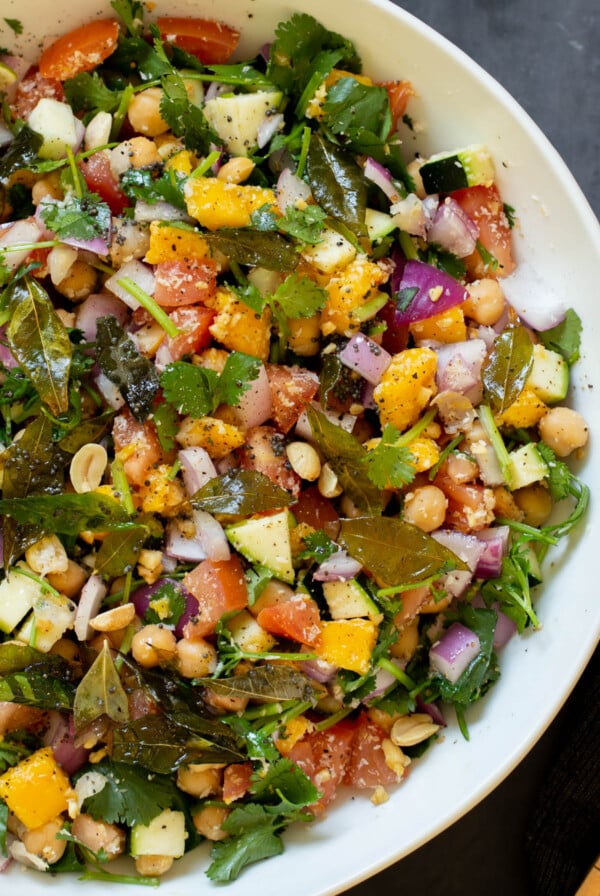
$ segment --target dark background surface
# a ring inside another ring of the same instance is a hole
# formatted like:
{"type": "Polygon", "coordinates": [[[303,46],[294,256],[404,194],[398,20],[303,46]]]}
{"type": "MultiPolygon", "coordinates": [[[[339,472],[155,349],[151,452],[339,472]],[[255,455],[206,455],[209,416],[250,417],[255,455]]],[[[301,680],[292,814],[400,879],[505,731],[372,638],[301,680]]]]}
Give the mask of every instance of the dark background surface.
{"type": "MultiPolygon", "coordinates": [[[[600,5],[597,0],[405,0],[397,4],[441,33],[475,60],[518,100],[565,160],[595,212],[600,216],[600,5]]],[[[424,847],[369,880],[347,891],[347,896],[380,896],[384,893],[447,896],[532,896],[539,893],[573,896],[578,885],[557,882],[563,868],[553,868],[553,882],[538,883],[548,870],[550,853],[559,863],[561,827],[540,832],[537,822],[549,809],[566,818],[572,806],[561,804],[556,773],[576,761],[591,732],[576,727],[588,714],[590,700],[598,696],[599,651],[566,705],[533,750],[501,785],[472,811],[424,847]]],[[[598,838],[589,864],[600,851],[600,831],[594,831],[598,838]]],[[[573,774],[585,779],[588,769],[573,767],[573,774]]],[[[571,843],[567,852],[573,857],[578,848],[571,843]]]]}

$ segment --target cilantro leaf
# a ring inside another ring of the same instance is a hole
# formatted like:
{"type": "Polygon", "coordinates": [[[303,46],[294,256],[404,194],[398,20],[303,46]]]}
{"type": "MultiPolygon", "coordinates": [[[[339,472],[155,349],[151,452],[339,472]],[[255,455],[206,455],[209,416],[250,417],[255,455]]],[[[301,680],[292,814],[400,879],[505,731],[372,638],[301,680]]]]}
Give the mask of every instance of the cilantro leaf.
{"type": "Polygon", "coordinates": [[[282,838],[274,831],[275,821],[263,807],[251,804],[247,806],[234,809],[223,825],[227,827],[230,837],[215,844],[211,852],[211,863],[206,873],[209,878],[216,882],[227,882],[236,879],[246,865],[283,853],[284,848],[282,838]]]}
{"type": "Polygon", "coordinates": [[[178,361],[168,365],[163,372],[160,380],[165,398],[183,414],[199,417],[212,414],[221,403],[235,406],[258,374],[260,365],[258,359],[240,352],[231,352],[221,374],[188,362],[178,361]]]}
{"type": "Polygon", "coordinates": [[[176,136],[183,138],[186,147],[205,155],[209,152],[212,144],[218,141],[201,109],[190,101],[183,79],[177,71],[173,70],[168,74],[164,75],[162,79],[163,95],[160,106],[160,113],[162,117],[176,136]]]}
{"type": "Polygon", "coordinates": [[[381,439],[375,448],[368,452],[365,461],[368,476],[377,487],[384,489],[389,487],[400,488],[410,483],[414,478],[416,472],[414,464],[414,457],[407,446],[395,444],[402,434],[388,423],[383,430],[381,439]]]}
{"type": "Polygon", "coordinates": [[[153,415],[153,419],[156,429],[158,438],[162,448],[166,452],[172,451],[176,446],[175,438],[179,428],[179,423],[177,411],[169,402],[163,400],[154,410],[153,415]]]}
{"type": "Polygon", "coordinates": [[[150,598],[149,605],[143,616],[144,622],[148,624],[156,623],[171,626],[177,625],[186,608],[186,596],[177,581],[163,580],[153,592],[150,598]]]}
{"type": "Polygon", "coordinates": [[[123,92],[109,89],[96,70],[93,73],[83,72],[64,82],[65,97],[76,113],[96,113],[101,111],[111,113],[118,109],[123,92]]]}
{"type": "Polygon", "coordinates": [[[313,559],[317,562],[320,563],[328,559],[340,549],[337,544],[322,530],[316,530],[303,537],[302,542],[304,546],[302,552],[298,555],[298,559],[313,559]]]}
{"type": "Polygon", "coordinates": [[[42,203],[40,214],[47,227],[54,232],[59,239],[70,239],[88,242],[98,238],[105,239],[110,230],[112,218],[110,208],[98,195],[90,193],[81,198],[70,196],[59,202],[55,201],[42,203]]]}
{"type": "Polygon", "coordinates": [[[13,32],[17,35],[23,34],[23,25],[21,21],[17,19],[5,17],[4,21],[13,32]]]}
{"type": "Polygon", "coordinates": [[[391,127],[391,116],[389,98],[386,88],[363,84],[351,77],[344,77],[329,88],[323,108],[326,123],[332,133],[344,136],[357,151],[361,151],[364,137],[369,133],[381,141],[385,140],[391,127]]]}
{"type": "Polygon", "coordinates": [[[129,34],[133,36],[140,36],[143,30],[144,10],[144,5],[136,0],[111,0],[111,6],[123,21],[129,34]]]}
{"type": "Polygon", "coordinates": [[[538,333],[539,338],[545,347],[562,355],[571,367],[579,358],[582,325],[580,317],[574,309],[568,309],[562,322],[553,328],[538,333]]]}
{"type": "Polygon", "coordinates": [[[161,201],[165,201],[179,209],[186,212],[186,206],[183,191],[183,186],[186,180],[186,176],[172,168],[158,173],[155,167],[147,168],[137,168],[131,167],[121,177],[120,185],[123,192],[132,200],[142,200],[151,204],[161,201]]]}
{"type": "Polygon", "coordinates": [[[250,387],[251,382],[257,378],[260,368],[260,361],[255,357],[239,352],[231,352],[228,357],[223,370],[218,379],[216,385],[214,399],[217,406],[222,403],[234,406],[238,404],[242,396],[250,387]]]}
{"type": "Polygon", "coordinates": [[[320,241],[327,214],[317,205],[307,205],[305,209],[298,209],[289,205],[284,216],[276,220],[276,225],[279,229],[302,242],[314,245],[320,241]]]}
{"type": "Polygon", "coordinates": [[[323,308],[327,300],[327,291],[305,276],[300,276],[294,273],[290,275],[283,281],[269,300],[271,305],[279,308],[287,318],[297,319],[310,317],[323,308]]]}
{"type": "Polygon", "coordinates": [[[147,826],[162,810],[179,804],[181,798],[171,777],[149,773],[132,765],[110,761],[101,761],[94,766],[94,770],[105,776],[106,784],[98,793],[84,800],[85,811],[95,818],[110,823],[123,823],[130,826],[140,823],[147,826]]]}

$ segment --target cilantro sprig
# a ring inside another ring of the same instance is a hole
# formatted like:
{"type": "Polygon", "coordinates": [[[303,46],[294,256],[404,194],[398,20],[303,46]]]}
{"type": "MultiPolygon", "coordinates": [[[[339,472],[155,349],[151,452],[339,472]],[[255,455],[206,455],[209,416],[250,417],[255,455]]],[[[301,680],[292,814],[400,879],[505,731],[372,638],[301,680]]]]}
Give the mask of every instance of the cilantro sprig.
{"type": "Polygon", "coordinates": [[[236,405],[258,375],[260,363],[256,358],[240,352],[232,352],[228,357],[223,370],[220,374],[212,370],[184,361],[177,361],[167,366],[161,375],[160,381],[165,399],[182,414],[200,417],[212,414],[220,404],[236,405]]]}

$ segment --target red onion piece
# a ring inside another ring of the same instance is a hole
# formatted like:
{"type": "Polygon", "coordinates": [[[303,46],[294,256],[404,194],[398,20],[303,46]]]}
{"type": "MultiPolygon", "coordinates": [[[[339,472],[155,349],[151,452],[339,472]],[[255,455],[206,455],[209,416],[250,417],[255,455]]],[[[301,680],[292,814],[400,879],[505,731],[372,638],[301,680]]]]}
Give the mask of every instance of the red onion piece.
{"type": "Polygon", "coordinates": [[[31,245],[39,241],[43,233],[43,225],[34,217],[29,217],[12,223],[0,226],[0,251],[3,255],[3,262],[10,271],[15,271],[31,252],[31,245]],[[22,245],[27,247],[23,249],[12,249],[22,245]]]}
{"type": "Polygon", "coordinates": [[[394,224],[401,230],[416,236],[425,237],[426,231],[426,217],[422,202],[416,194],[410,193],[405,197],[396,202],[391,206],[390,211],[393,217],[394,224]]]}
{"type": "Polygon", "coordinates": [[[366,409],[375,410],[377,406],[374,397],[374,385],[365,380],[363,386],[361,396],[361,404],[366,409]]]}
{"type": "MultiPolygon", "coordinates": [[[[499,649],[504,646],[517,633],[517,624],[501,610],[498,602],[494,602],[490,608],[496,612],[497,618],[493,640],[493,649],[499,649]]],[[[472,602],[473,607],[478,608],[486,608],[486,604],[479,593],[474,598],[472,602]]]]}
{"type": "Polygon", "coordinates": [[[117,386],[102,372],[99,372],[93,376],[95,384],[98,390],[108,405],[115,410],[121,409],[125,404],[125,399],[117,386]]]}
{"type": "MultiPolygon", "coordinates": [[[[108,255],[111,238],[110,223],[102,235],[99,235],[92,239],[86,240],[73,237],[60,237],[60,242],[70,246],[74,248],[86,250],[96,255],[104,256],[108,255]]],[[[41,226],[46,227],[43,216],[43,211],[59,204],[61,207],[66,203],[50,198],[44,198],[38,205],[36,209],[36,216],[40,221],[41,226]]],[[[77,120],[77,129],[79,132],[79,125],[83,129],[80,136],[80,141],[83,139],[84,131],[83,125],[77,120]]],[[[47,232],[53,239],[55,236],[54,231],[48,229],[47,232]]]]}
{"type": "Polygon", "coordinates": [[[538,331],[544,331],[558,325],[564,320],[568,304],[565,298],[558,295],[552,285],[546,282],[544,278],[538,274],[528,262],[519,262],[517,272],[510,276],[503,279],[502,284],[503,291],[508,302],[514,309],[525,324],[538,331]]]}
{"type": "Polygon", "coordinates": [[[451,551],[468,566],[470,571],[474,572],[485,549],[484,545],[476,536],[449,529],[441,529],[431,533],[433,538],[451,551]]]}
{"type": "Polygon", "coordinates": [[[467,298],[468,294],[464,286],[449,275],[435,267],[424,262],[411,259],[406,262],[400,284],[399,292],[416,289],[417,291],[405,309],[396,309],[395,325],[401,325],[429,318],[462,303],[467,298]]]}
{"type": "Polygon", "coordinates": [[[401,198],[390,171],[371,157],[367,157],[363,170],[364,176],[382,190],[392,203],[398,202],[401,198]]]}
{"type": "Polygon", "coordinates": [[[419,711],[426,713],[430,716],[433,722],[443,727],[446,727],[446,722],[440,708],[434,703],[428,703],[424,702],[421,696],[417,694],[416,703],[419,711]]]}
{"type": "Polygon", "coordinates": [[[272,416],[272,393],[265,365],[261,364],[256,378],[250,382],[249,388],[244,391],[233,411],[235,422],[240,428],[245,430],[262,424],[272,416]]]}
{"type": "Polygon", "coordinates": [[[487,355],[487,347],[483,340],[476,338],[469,340],[434,347],[438,360],[436,372],[436,383],[439,392],[448,391],[465,395],[475,405],[481,401],[482,395],[481,367],[487,355]]]}
{"type": "Polygon", "coordinates": [[[183,561],[196,563],[206,559],[214,561],[228,560],[230,556],[230,548],[222,526],[215,518],[205,511],[195,510],[193,516],[195,531],[191,537],[184,533],[176,520],[171,521],[167,527],[166,550],[167,555],[183,561]]]}
{"type": "Polygon", "coordinates": [[[84,641],[91,637],[93,631],[90,625],[90,620],[97,615],[104,599],[107,593],[107,588],[100,575],[91,575],[82,588],[74,620],[74,628],[75,634],[80,641],[84,641]]]}
{"type": "Polygon", "coordinates": [[[478,635],[459,622],[454,622],[448,629],[439,641],[432,646],[429,652],[430,663],[432,668],[443,675],[453,684],[457,681],[473,659],[480,653],[480,643],[478,635]]]}
{"type": "Polygon", "coordinates": [[[105,293],[92,293],[77,308],[74,326],[83,332],[86,341],[91,342],[96,341],[97,322],[100,317],[109,316],[115,317],[123,327],[129,318],[129,309],[123,302],[114,295],[105,293]]]}
{"type": "Polygon", "coordinates": [[[6,326],[2,326],[0,329],[0,362],[8,371],[18,366],[18,363],[6,343],[6,326]]]}
{"type": "Polygon", "coordinates": [[[137,615],[142,619],[150,607],[151,602],[165,585],[169,585],[185,598],[186,606],[184,611],[174,628],[175,635],[179,638],[183,637],[183,630],[185,626],[198,612],[199,607],[197,599],[184,587],[180,581],[167,577],[161,577],[154,584],[142,586],[134,591],[130,598],[135,607],[137,615]]]}
{"type": "Polygon", "coordinates": [[[475,250],[479,233],[479,229],[475,223],[464,211],[454,199],[448,196],[438,207],[432,222],[427,231],[427,239],[429,243],[434,243],[461,258],[468,256],[475,250]]]}
{"type": "Polygon", "coordinates": [[[391,361],[391,355],[377,343],[362,333],[357,333],[351,337],[346,345],[339,354],[340,361],[346,366],[354,370],[370,383],[377,385],[391,361]]]}
{"type": "Polygon", "coordinates": [[[284,214],[288,207],[296,207],[299,202],[307,202],[311,195],[311,190],[308,184],[293,173],[289,167],[285,167],[281,172],[278,179],[276,188],[277,202],[280,211],[284,214]]]}
{"type": "MultiPolygon", "coordinates": [[[[346,413],[336,413],[328,410],[324,410],[318,402],[311,402],[311,406],[326,416],[329,421],[335,425],[339,426],[347,432],[352,432],[356,421],[356,416],[346,413]]],[[[295,434],[307,441],[312,441],[313,437],[312,430],[305,410],[300,415],[294,429],[295,434]]]]}
{"type": "Polygon", "coordinates": [[[12,861],[12,856],[9,855],[8,857],[0,856],[0,873],[6,871],[10,865],[12,861]]]}
{"type": "Polygon", "coordinates": [[[284,121],[284,117],[282,113],[267,114],[261,122],[257,130],[257,145],[259,149],[263,149],[270,141],[275,134],[282,128],[284,121]]]}
{"type": "Polygon", "coordinates": [[[494,578],[500,576],[502,569],[502,562],[507,553],[509,544],[510,530],[508,526],[499,526],[478,531],[476,537],[484,545],[484,549],[479,559],[475,572],[475,577],[485,579],[494,578]]]}
{"type": "Polygon", "coordinates": [[[216,81],[214,81],[209,83],[205,93],[205,102],[208,102],[213,99],[228,91],[230,88],[226,85],[216,81]]]}
{"type": "Polygon", "coordinates": [[[392,295],[396,294],[400,289],[402,279],[407,261],[406,257],[398,245],[392,249],[391,259],[393,267],[390,282],[390,290],[392,295]]]}
{"type": "Polygon", "coordinates": [[[119,285],[119,281],[126,277],[130,278],[133,282],[148,294],[153,295],[155,287],[155,280],[153,271],[151,267],[136,259],[132,259],[124,264],[115,274],[108,278],[104,287],[114,294],[132,310],[136,310],[139,306],[139,302],[125,289],[119,285]]]}
{"type": "Polygon", "coordinates": [[[89,751],[82,746],[75,746],[75,731],[72,714],[67,717],[56,711],[50,711],[50,724],[43,740],[44,744],[51,747],[57,762],[69,776],[80,770],[88,762],[89,751]]]}
{"type": "Polygon", "coordinates": [[[473,578],[473,574],[467,570],[455,570],[445,574],[436,582],[436,586],[444,591],[453,598],[459,598],[467,589],[473,578]]]}
{"type": "Polygon", "coordinates": [[[310,678],[321,683],[326,683],[332,680],[338,668],[322,660],[318,659],[302,661],[298,664],[304,674],[310,678]]]}
{"type": "Polygon", "coordinates": [[[203,447],[191,447],[180,450],[177,455],[181,467],[183,479],[187,494],[191,496],[207,482],[218,475],[213,462],[208,453],[203,447]]]}
{"type": "Polygon", "coordinates": [[[362,570],[362,565],[343,550],[338,550],[318,566],[314,573],[313,578],[318,581],[326,582],[337,581],[347,581],[355,577],[362,570]]]}

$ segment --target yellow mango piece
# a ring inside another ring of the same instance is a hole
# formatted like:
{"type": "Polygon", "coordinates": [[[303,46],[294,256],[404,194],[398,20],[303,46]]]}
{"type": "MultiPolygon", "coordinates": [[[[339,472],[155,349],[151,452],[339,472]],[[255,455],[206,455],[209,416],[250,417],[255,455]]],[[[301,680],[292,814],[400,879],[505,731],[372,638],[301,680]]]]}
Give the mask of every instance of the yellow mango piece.
{"type": "Polygon", "coordinates": [[[370,658],[377,640],[378,627],[375,622],[367,619],[356,618],[322,622],[321,636],[315,651],[320,658],[333,665],[361,674],[366,674],[370,667],[370,658]]]}
{"type": "Polygon", "coordinates": [[[176,152],[168,158],[165,164],[165,168],[168,170],[172,170],[189,176],[191,173],[197,162],[197,158],[188,150],[183,149],[182,151],[176,152]]]}
{"type": "Polygon", "coordinates": [[[437,354],[429,348],[409,348],[393,356],[389,366],[383,375],[380,382],[375,388],[373,397],[378,407],[382,425],[389,423],[402,432],[416,423],[422,411],[436,392],[435,375],[437,367],[437,354]]]}
{"type": "Polygon", "coordinates": [[[177,441],[184,447],[203,447],[212,459],[219,459],[224,457],[236,448],[240,447],[245,441],[244,433],[235,426],[225,422],[220,419],[206,416],[201,418],[188,417],[183,420],[176,437],[177,441]]]}
{"type": "Polygon", "coordinates": [[[268,307],[260,314],[252,310],[233,293],[225,288],[219,288],[215,300],[211,303],[216,309],[217,313],[209,330],[214,339],[231,351],[239,351],[260,359],[264,362],[268,360],[270,347],[271,325],[271,313],[268,307]]]}
{"type": "Polygon", "coordinates": [[[515,427],[530,427],[536,425],[546,413],[548,409],[547,405],[539,398],[535,391],[529,388],[524,388],[518,398],[500,415],[496,419],[497,424],[515,427]]]}
{"type": "Polygon", "coordinates": [[[35,752],[17,765],[10,768],[0,777],[0,796],[17,818],[29,829],[40,827],[67,810],[68,800],[72,793],[69,778],[58,764],[50,747],[45,747],[35,752]]]}
{"type": "Polygon", "coordinates": [[[251,213],[266,205],[278,214],[275,194],[273,190],[256,186],[231,183],[212,177],[190,178],[185,184],[184,193],[188,213],[204,227],[211,230],[227,227],[244,227],[250,224],[251,213]]]}
{"type": "Polygon", "coordinates": [[[283,756],[287,756],[294,746],[311,727],[312,724],[305,716],[301,715],[286,722],[284,726],[279,729],[278,735],[275,740],[276,747],[283,756]]]}
{"type": "Polygon", "coordinates": [[[465,341],[467,337],[467,330],[464,317],[464,312],[460,306],[456,306],[424,320],[411,323],[409,329],[415,341],[430,340],[448,344],[465,341]]]}
{"type": "Polygon", "coordinates": [[[176,515],[186,498],[186,494],[179,480],[172,478],[170,465],[163,464],[149,470],[146,478],[139,490],[139,495],[141,499],[141,509],[147,513],[160,513],[166,516],[176,515]]]}
{"type": "MultiPolygon", "coordinates": [[[[321,329],[324,335],[331,335],[334,331],[340,335],[350,335],[360,329],[363,318],[360,313],[368,303],[376,301],[381,294],[377,287],[386,281],[388,275],[376,264],[369,261],[363,256],[358,256],[341,271],[331,277],[325,288],[329,296],[322,312],[321,329]]],[[[374,315],[378,309],[373,310],[374,315]]]]}
{"type": "Polygon", "coordinates": [[[157,221],[152,221],[150,225],[150,233],[149,247],[144,259],[148,264],[158,264],[164,262],[178,261],[188,258],[202,259],[208,257],[210,253],[208,242],[200,233],[157,221]]]}

